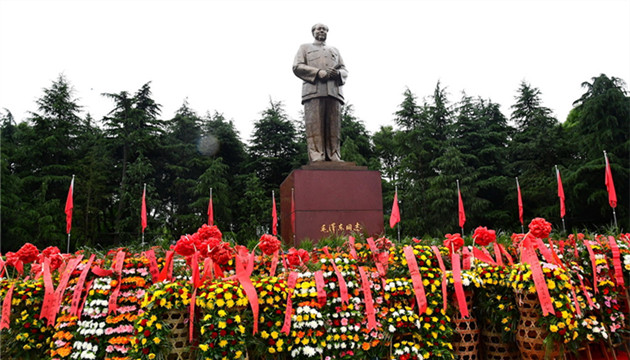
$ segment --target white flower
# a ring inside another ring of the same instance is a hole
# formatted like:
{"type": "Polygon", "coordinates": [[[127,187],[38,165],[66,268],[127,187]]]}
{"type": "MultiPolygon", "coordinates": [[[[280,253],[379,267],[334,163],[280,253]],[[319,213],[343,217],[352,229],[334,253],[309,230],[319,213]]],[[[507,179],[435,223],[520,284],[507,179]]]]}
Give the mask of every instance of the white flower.
{"type": "Polygon", "coordinates": [[[392,333],[396,332],[396,327],[394,327],[394,326],[390,324],[388,328],[389,332],[392,333]]]}

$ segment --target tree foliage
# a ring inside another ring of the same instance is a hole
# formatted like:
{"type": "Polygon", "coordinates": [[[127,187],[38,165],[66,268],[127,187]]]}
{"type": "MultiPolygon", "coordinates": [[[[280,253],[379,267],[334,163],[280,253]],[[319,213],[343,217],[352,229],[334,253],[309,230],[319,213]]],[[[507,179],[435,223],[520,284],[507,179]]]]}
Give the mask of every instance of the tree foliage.
{"type": "MultiPolygon", "coordinates": [[[[68,80],[62,74],[43,90],[27,120],[18,123],[8,109],[0,113],[0,198],[2,251],[15,250],[28,240],[41,248],[52,245],[65,249],[66,242],[64,205],[72,174],[75,178],[71,250],[83,244],[104,248],[141,240],[140,207],[143,186],[147,186],[148,226],[144,234],[147,242],[173,241],[206,223],[210,188],[213,195],[214,220],[227,238],[245,245],[269,230],[271,219],[271,192],[277,189],[290,172],[307,162],[303,121],[289,119],[281,102],[270,101],[254,124],[254,131],[248,144],[243,141],[233,122],[217,111],[200,116],[185,101],[171,119],[162,119],[161,106],[152,96],[150,83],[143,84],[136,92],[126,90],[102,94],[112,101],[112,110],[102,119],[93,119],[80,105],[68,80]]],[[[438,81],[432,93],[420,99],[409,89],[404,90],[401,103],[392,115],[393,125],[383,125],[371,135],[350,104],[342,107],[342,159],[382,172],[384,221],[388,220],[396,187],[400,203],[402,236],[440,235],[460,231],[457,219],[457,183],[459,179],[467,217],[465,233],[480,225],[508,232],[520,231],[514,178],[518,176],[522,192],[526,221],[540,215],[560,227],[555,166],[561,171],[566,198],[566,230],[609,226],[613,219],[604,184],[604,150],[610,159],[618,200],[616,211],[620,230],[629,231],[628,197],[630,180],[630,98],[623,80],[602,74],[583,83],[585,91],[562,124],[544,104],[542,91],[526,82],[518,84],[508,118],[494,101],[464,94],[453,103],[445,87],[438,81]]],[[[396,236],[386,225],[387,236],[396,236]]]]}

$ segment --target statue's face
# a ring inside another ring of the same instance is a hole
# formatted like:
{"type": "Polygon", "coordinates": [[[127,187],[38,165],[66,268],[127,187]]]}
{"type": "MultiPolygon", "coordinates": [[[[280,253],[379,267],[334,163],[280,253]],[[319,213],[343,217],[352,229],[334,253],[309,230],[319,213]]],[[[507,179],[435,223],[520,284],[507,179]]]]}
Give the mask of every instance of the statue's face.
{"type": "Polygon", "coordinates": [[[328,28],[324,25],[322,24],[318,24],[313,31],[313,35],[316,40],[321,41],[325,41],[327,37],[328,28]]]}

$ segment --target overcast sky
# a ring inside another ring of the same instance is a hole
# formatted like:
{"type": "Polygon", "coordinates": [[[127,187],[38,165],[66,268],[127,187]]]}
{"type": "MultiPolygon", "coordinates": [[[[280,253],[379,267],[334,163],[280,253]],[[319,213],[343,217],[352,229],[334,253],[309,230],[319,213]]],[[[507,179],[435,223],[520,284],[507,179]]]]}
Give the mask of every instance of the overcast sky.
{"type": "Polygon", "coordinates": [[[543,105],[551,108],[558,119],[564,121],[574,101],[584,93],[581,83],[602,73],[630,81],[630,1],[595,0],[591,1],[479,1],[475,0],[409,1],[273,1],[131,0],[121,1],[0,0],[0,107],[10,110],[18,121],[26,119],[29,111],[37,111],[35,102],[62,72],[73,86],[78,103],[98,121],[114,107],[112,101],[100,94],[127,91],[133,93],[150,80],[154,99],[163,106],[161,118],[169,120],[187,97],[191,108],[201,115],[217,110],[234,121],[244,140],[249,139],[255,122],[271,100],[283,102],[290,118],[299,119],[301,82],[290,70],[299,44],[313,41],[310,30],[313,23],[322,22],[330,27],[327,43],[339,49],[350,73],[344,90],[347,100],[371,133],[385,125],[393,125],[393,116],[407,87],[421,99],[430,96],[438,81],[446,88],[451,102],[459,101],[463,92],[498,102],[508,118],[520,82],[524,80],[542,91],[543,105]]]}

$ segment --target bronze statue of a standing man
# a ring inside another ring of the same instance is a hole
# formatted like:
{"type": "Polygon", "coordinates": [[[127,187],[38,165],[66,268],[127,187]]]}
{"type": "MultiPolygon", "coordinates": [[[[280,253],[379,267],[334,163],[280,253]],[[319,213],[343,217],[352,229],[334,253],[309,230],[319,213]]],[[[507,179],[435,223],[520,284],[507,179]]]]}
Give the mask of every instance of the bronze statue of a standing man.
{"type": "Polygon", "coordinates": [[[302,104],[304,104],[305,120],[308,153],[310,162],[327,161],[341,161],[340,148],[341,106],[344,102],[342,87],[346,80],[348,73],[339,52],[336,48],[327,46],[325,42],[327,37],[328,27],[323,24],[317,24],[312,27],[312,33],[315,39],[314,43],[301,45],[295,57],[293,68],[294,74],[304,81],[302,89],[302,104]]]}

